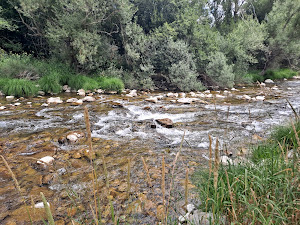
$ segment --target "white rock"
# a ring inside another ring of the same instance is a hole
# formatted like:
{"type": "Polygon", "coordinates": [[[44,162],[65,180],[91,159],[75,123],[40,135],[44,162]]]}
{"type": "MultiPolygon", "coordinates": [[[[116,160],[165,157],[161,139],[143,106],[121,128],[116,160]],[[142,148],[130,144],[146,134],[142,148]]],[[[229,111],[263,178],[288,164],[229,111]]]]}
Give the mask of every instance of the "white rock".
{"type": "Polygon", "coordinates": [[[97,91],[96,92],[100,94],[105,92],[101,89],[97,89],[97,91]]]}
{"type": "Polygon", "coordinates": [[[31,102],[27,102],[28,105],[31,105],[33,103],[31,102]]]}
{"type": "Polygon", "coordinates": [[[260,85],[260,87],[265,87],[266,85],[266,84],[262,82],[258,85],[260,85]]]}
{"type": "Polygon", "coordinates": [[[201,98],[205,98],[205,94],[201,93],[198,93],[198,95],[197,93],[195,97],[201,98]]]}
{"type": "Polygon", "coordinates": [[[196,93],[195,92],[191,92],[189,93],[191,97],[195,97],[196,95],[196,93]]]}
{"type": "Polygon", "coordinates": [[[68,89],[64,91],[67,93],[71,93],[71,89],[68,89]]]}
{"type": "Polygon", "coordinates": [[[87,96],[83,98],[82,101],[87,102],[93,102],[97,100],[93,97],[91,96],[87,96]]]}
{"type": "Polygon", "coordinates": [[[4,106],[0,106],[0,110],[6,109],[6,107],[4,106]]]}
{"type": "Polygon", "coordinates": [[[167,97],[176,98],[178,97],[178,93],[167,93],[167,97]]]}
{"type": "Polygon", "coordinates": [[[78,139],[78,138],[77,134],[73,133],[73,134],[66,135],[68,136],[66,137],[69,142],[73,142],[73,143],[77,141],[78,139]]]}
{"type": "Polygon", "coordinates": [[[264,82],[267,84],[275,83],[274,82],[274,81],[270,79],[266,79],[264,82]]]}
{"type": "Polygon", "coordinates": [[[46,156],[41,158],[36,162],[39,164],[47,165],[48,164],[52,164],[54,160],[54,158],[50,156],[46,156]]]}
{"type": "Polygon", "coordinates": [[[233,165],[233,160],[227,156],[221,156],[220,159],[220,163],[222,163],[224,165],[229,165],[229,164],[233,165]]]}
{"type": "Polygon", "coordinates": [[[77,92],[77,94],[81,96],[85,96],[86,93],[84,89],[79,89],[77,92]]]}
{"type": "Polygon", "coordinates": [[[0,91],[0,96],[4,96],[5,95],[1,92],[3,91],[0,91]]]}
{"type": "Polygon", "coordinates": [[[47,99],[47,103],[49,104],[53,103],[56,104],[63,103],[63,101],[59,98],[61,97],[51,97],[47,99]]]}
{"type": "Polygon", "coordinates": [[[163,95],[159,95],[154,97],[157,98],[159,100],[163,99],[165,97],[163,95]]]}
{"type": "Polygon", "coordinates": [[[182,92],[181,93],[180,92],[178,96],[180,97],[178,98],[185,98],[186,97],[186,93],[182,92]]]}
{"type": "Polygon", "coordinates": [[[232,88],[231,91],[239,91],[235,88],[232,88]]]}
{"type": "Polygon", "coordinates": [[[227,97],[222,95],[216,94],[216,98],[218,98],[223,99],[227,97]]]}
{"type": "Polygon", "coordinates": [[[158,101],[159,100],[155,97],[150,96],[152,97],[145,99],[145,101],[152,102],[153,103],[157,103],[158,101]]]}
{"type": "MultiPolygon", "coordinates": [[[[34,207],[35,208],[44,208],[44,206],[43,202],[39,202],[35,204],[34,207]]],[[[49,201],[48,203],[47,201],[47,205],[50,207],[49,201]]]]}
{"type": "Polygon", "coordinates": [[[16,103],[13,105],[17,106],[21,105],[21,103],[16,103]]]}
{"type": "Polygon", "coordinates": [[[48,107],[48,104],[46,103],[44,103],[40,106],[47,107],[48,107]]]}
{"type": "Polygon", "coordinates": [[[242,97],[247,100],[251,100],[251,97],[248,95],[243,95],[242,97]]]}
{"type": "Polygon", "coordinates": [[[192,213],[194,211],[195,207],[193,204],[188,204],[186,207],[188,213],[192,213]]]}
{"type": "Polygon", "coordinates": [[[68,99],[66,102],[68,103],[72,103],[78,101],[78,99],[76,98],[70,98],[72,99],[68,99]]]}
{"type": "Polygon", "coordinates": [[[127,97],[137,97],[137,90],[132,90],[128,93],[130,94],[126,94],[127,97]]]}
{"type": "Polygon", "coordinates": [[[77,100],[78,101],[71,103],[74,105],[82,105],[83,104],[83,100],[81,99],[77,100]]]}
{"type": "Polygon", "coordinates": [[[14,96],[6,96],[6,100],[9,101],[13,101],[14,100],[14,96]]]}
{"type": "Polygon", "coordinates": [[[45,94],[45,92],[43,91],[38,91],[38,95],[44,96],[45,94]]]}
{"type": "Polygon", "coordinates": [[[210,90],[208,90],[204,91],[205,94],[209,94],[210,92],[210,90]]]}
{"type": "Polygon", "coordinates": [[[213,98],[213,94],[208,94],[204,97],[209,98],[213,98]]]}
{"type": "Polygon", "coordinates": [[[190,104],[194,101],[190,98],[181,98],[176,101],[179,103],[186,104],[190,104]]]}
{"type": "Polygon", "coordinates": [[[171,100],[170,101],[170,102],[175,103],[177,102],[175,101],[177,100],[173,99],[171,100]]]}
{"type": "Polygon", "coordinates": [[[256,98],[255,99],[259,101],[264,101],[265,100],[265,96],[256,96],[256,98]]]}
{"type": "Polygon", "coordinates": [[[293,79],[300,79],[300,76],[294,76],[293,79]]]}
{"type": "Polygon", "coordinates": [[[273,90],[277,90],[280,89],[276,86],[274,86],[270,89],[273,90]]]}
{"type": "Polygon", "coordinates": [[[69,89],[69,86],[68,85],[64,85],[62,89],[64,90],[62,91],[65,91],[69,89]]]}

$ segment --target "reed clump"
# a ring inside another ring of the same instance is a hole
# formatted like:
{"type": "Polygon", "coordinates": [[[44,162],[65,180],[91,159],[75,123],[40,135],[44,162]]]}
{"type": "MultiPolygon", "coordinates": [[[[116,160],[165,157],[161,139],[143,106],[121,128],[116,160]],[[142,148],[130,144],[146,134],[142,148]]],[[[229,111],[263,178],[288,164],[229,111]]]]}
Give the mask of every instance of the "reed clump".
{"type": "Polygon", "coordinates": [[[215,154],[215,162],[213,170],[214,177],[211,177],[211,167],[206,170],[202,168],[193,175],[193,181],[196,185],[201,199],[207,199],[200,207],[204,211],[213,213],[214,223],[217,224],[222,223],[221,218],[225,218],[227,223],[240,224],[299,224],[300,220],[299,199],[300,171],[298,166],[299,162],[299,128],[296,121],[287,126],[279,127],[274,131],[269,139],[253,148],[249,162],[225,166],[217,163],[219,157],[215,154]],[[294,154],[290,158],[290,153],[294,154]],[[286,156],[289,152],[289,157],[286,156]]]}

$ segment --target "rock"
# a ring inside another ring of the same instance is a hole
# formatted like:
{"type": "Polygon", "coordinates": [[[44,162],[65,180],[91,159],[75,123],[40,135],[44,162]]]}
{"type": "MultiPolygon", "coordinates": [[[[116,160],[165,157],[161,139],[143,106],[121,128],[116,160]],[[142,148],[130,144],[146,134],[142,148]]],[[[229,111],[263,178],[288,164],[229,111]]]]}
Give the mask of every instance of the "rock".
{"type": "Polygon", "coordinates": [[[192,204],[188,204],[186,207],[188,213],[192,213],[195,209],[195,206],[192,204]]]}
{"type": "Polygon", "coordinates": [[[137,97],[137,90],[132,90],[128,93],[130,94],[126,94],[127,97],[137,97]]]}
{"type": "Polygon", "coordinates": [[[46,156],[41,158],[37,161],[38,164],[47,165],[52,164],[54,162],[54,158],[50,156],[46,156]]]}
{"type": "Polygon", "coordinates": [[[38,95],[43,96],[45,95],[45,92],[43,91],[38,91],[38,95]]]}
{"type": "Polygon", "coordinates": [[[176,93],[167,93],[167,95],[165,96],[172,98],[177,98],[178,96],[178,94],[176,93]]]}
{"type": "Polygon", "coordinates": [[[83,100],[81,99],[77,100],[77,101],[72,103],[73,107],[74,106],[82,105],[83,104],[83,100]]]}
{"type": "Polygon", "coordinates": [[[69,103],[73,103],[79,100],[76,98],[72,98],[70,99],[69,99],[65,102],[69,103]]]}
{"type": "Polygon", "coordinates": [[[64,85],[62,89],[64,90],[62,91],[65,91],[69,89],[70,89],[68,85],[64,85]]]}
{"type": "Polygon", "coordinates": [[[47,107],[48,107],[48,104],[46,103],[44,103],[40,106],[47,107]]]}
{"type": "Polygon", "coordinates": [[[68,89],[64,91],[67,93],[71,93],[71,89],[68,89]]]}
{"type": "Polygon", "coordinates": [[[152,102],[153,103],[157,103],[158,101],[159,100],[155,97],[150,96],[152,97],[145,99],[145,101],[152,102]]]}
{"type": "Polygon", "coordinates": [[[159,100],[163,99],[165,97],[162,95],[158,95],[154,97],[157,98],[159,100]]]}
{"type": "Polygon", "coordinates": [[[264,101],[265,100],[265,96],[256,96],[255,99],[259,101],[264,101]]]}
{"type": "Polygon", "coordinates": [[[208,90],[204,91],[205,94],[209,94],[210,92],[210,90],[208,90]]]}
{"type": "Polygon", "coordinates": [[[209,94],[204,97],[208,98],[213,98],[213,94],[209,94]]]}
{"type": "MultiPolygon", "coordinates": [[[[44,208],[44,206],[43,202],[39,202],[35,204],[34,207],[35,208],[44,208]]],[[[47,203],[50,208],[50,205],[47,201],[47,203]]]]}
{"type": "Polygon", "coordinates": [[[300,79],[300,76],[294,76],[293,79],[300,79]]]}
{"type": "Polygon", "coordinates": [[[114,108],[124,108],[124,107],[121,103],[117,102],[110,102],[110,103],[113,109],[114,108]]]}
{"type": "Polygon", "coordinates": [[[14,96],[6,96],[6,100],[9,101],[13,101],[14,100],[14,96]]]}
{"type": "Polygon", "coordinates": [[[185,98],[186,97],[186,93],[182,92],[178,94],[178,97],[181,98],[185,98]]]}
{"type": "Polygon", "coordinates": [[[85,96],[86,93],[84,89],[79,89],[77,92],[77,94],[81,96],[85,96]]]}
{"type": "Polygon", "coordinates": [[[4,106],[0,106],[0,110],[3,110],[7,108],[4,106]]]}
{"type": "Polygon", "coordinates": [[[150,127],[154,129],[155,127],[156,129],[156,124],[151,124],[150,127]]]}
{"type": "Polygon", "coordinates": [[[31,102],[27,102],[27,105],[31,105],[33,103],[31,102]]]}
{"type": "Polygon", "coordinates": [[[0,96],[4,96],[5,95],[1,92],[3,91],[0,91],[0,96]]]}
{"type": "Polygon", "coordinates": [[[187,104],[191,104],[193,102],[193,98],[181,98],[177,100],[178,103],[187,104]]]}
{"type": "Polygon", "coordinates": [[[104,93],[105,92],[101,89],[97,89],[96,92],[100,94],[104,93]]]}
{"type": "Polygon", "coordinates": [[[267,84],[275,83],[274,82],[274,81],[270,79],[266,79],[264,82],[267,84]]]}
{"type": "MultiPolygon", "coordinates": [[[[187,222],[189,223],[187,224],[200,225],[207,225],[214,224],[213,214],[211,213],[202,212],[198,210],[197,210],[193,212],[193,214],[188,213],[184,216],[181,216],[181,222],[179,219],[179,223],[181,224],[187,222]]],[[[220,223],[217,224],[225,224],[225,217],[221,217],[219,220],[220,223]]]]}
{"type": "Polygon", "coordinates": [[[49,104],[53,103],[56,104],[63,103],[63,102],[60,97],[51,97],[47,99],[47,103],[49,104]]]}
{"type": "Polygon", "coordinates": [[[223,99],[227,97],[222,95],[216,94],[216,98],[218,98],[223,99]]]}
{"type": "Polygon", "coordinates": [[[97,100],[93,97],[91,96],[87,96],[83,98],[82,101],[85,102],[93,102],[97,100]]]}
{"type": "Polygon", "coordinates": [[[189,93],[191,97],[195,97],[196,95],[196,93],[195,92],[191,92],[189,93]]]}
{"type": "Polygon", "coordinates": [[[228,164],[233,165],[233,163],[234,163],[232,159],[227,156],[221,156],[220,159],[220,163],[224,165],[230,165],[228,164]]]}
{"type": "Polygon", "coordinates": [[[266,85],[266,84],[262,82],[260,83],[259,84],[260,87],[265,87],[266,85]]]}
{"type": "Polygon", "coordinates": [[[242,97],[244,98],[242,99],[251,100],[251,97],[248,95],[243,95],[242,97]]]}
{"type": "Polygon", "coordinates": [[[77,142],[78,138],[77,135],[73,134],[70,134],[69,136],[68,134],[66,138],[69,143],[73,143],[77,142]]]}
{"type": "Polygon", "coordinates": [[[173,126],[173,121],[171,119],[167,118],[162,118],[164,119],[157,119],[156,122],[157,122],[162,126],[168,128],[172,128],[173,126]]]}
{"type": "Polygon", "coordinates": [[[18,106],[22,104],[20,103],[15,103],[14,106],[18,106]]]}

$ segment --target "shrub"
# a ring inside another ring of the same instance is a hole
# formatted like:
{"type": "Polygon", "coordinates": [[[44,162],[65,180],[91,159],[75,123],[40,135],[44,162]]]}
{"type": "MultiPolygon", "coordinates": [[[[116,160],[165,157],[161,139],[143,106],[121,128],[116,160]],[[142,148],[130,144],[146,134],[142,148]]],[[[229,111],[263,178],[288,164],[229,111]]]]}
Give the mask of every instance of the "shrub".
{"type": "Polygon", "coordinates": [[[209,77],[219,86],[223,88],[228,87],[233,87],[234,83],[234,76],[232,68],[232,66],[227,64],[227,60],[224,54],[220,52],[216,52],[210,56],[210,61],[206,68],[206,72],[209,77]]]}
{"type": "Polygon", "coordinates": [[[250,71],[243,77],[244,79],[244,80],[249,82],[250,83],[260,81],[258,82],[263,82],[265,79],[265,77],[259,73],[261,72],[259,71],[250,71]]]}
{"type": "Polygon", "coordinates": [[[0,75],[1,77],[12,78],[17,78],[35,80],[39,78],[39,74],[37,69],[32,65],[33,59],[28,55],[21,55],[13,54],[7,55],[9,54],[3,54],[0,61],[0,75]]]}
{"type": "Polygon", "coordinates": [[[75,76],[71,76],[67,82],[70,87],[77,90],[82,88],[83,89],[88,90],[92,90],[98,88],[99,88],[99,86],[98,82],[94,79],[81,75],[77,75],[75,76]]]}
{"type": "Polygon", "coordinates": [[[23,79],[10,79],[12,80],[8,80],[4,85],[2,90],[5,95],[12,95],[18,97],[32,96],[36,94],[38,90],[35,83],[31,81],[23,79]]]}
{"type": "Polygon", "coordinates": [[[44,76],[39,80],[39,84],[41,89],[42,90],[46,93],[59,93],[61,90],[62,89],[60,83],[60,75],[58,73],[54,72],[49,75],[44,76]]]}
{"type": "Polygon", "coordinates": [[[285,68],[287,69],[270,70],[266,71],[265,75],[265,79],[272,79],[276,80],[277,79],[292,78],[292,77],[297,75],[297,72],[294,71],[290,69],[285,68]]]}
{"type": "Polygon", "coordinates": [[[100,88],[106,91],[118,91],[116,92],[120,93],[122,92],[124,88],[124,84],[121,79],[117,78],[110,77],[108,78],[104,78],[99,84],[100,84],[100,88]]]}

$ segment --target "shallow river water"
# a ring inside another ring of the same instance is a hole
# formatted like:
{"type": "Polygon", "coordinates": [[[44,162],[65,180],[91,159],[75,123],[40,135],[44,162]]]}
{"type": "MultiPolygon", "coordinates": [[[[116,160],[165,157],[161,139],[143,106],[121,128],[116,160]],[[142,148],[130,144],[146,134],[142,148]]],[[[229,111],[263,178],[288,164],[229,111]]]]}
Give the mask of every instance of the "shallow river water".
{"type": "MultiPolygon", "coordinates": [[[[172,164],[184,136],[183,147],[176,165],[173,191],[171,197],[172,206],[171,215],[177,215],[184,194],[183,183],[187,166],[190,174],[201,165],[207,164],[209,142],[208,135],[219,140],[222,153],[232,152],[234,158],[243,150],[248,149],[250,144],[267,137],[272,127],[286,122],[294,116],[290,103],[297,113],[300,108],[300,80],[294,79],[262,87],[258,86],[241,87],[236,90],[206,93],[187,93],[185,97],[199,100],[186,105],[175,101],[179,98],[167,97],[167,93],[138,93],[137,97],[130,98],[125,95],[113,95],[95,94],[96,101],[77,106],[73,106],[65,101],[73,97],[81,97],[74,94],[59,94],[64,103],[42,107],[49,97],[38,97],[7,102],[4,98],[0,99],[1,106],[7,107],[0,111],[0,154],[4,156],[16,177],[22,193],[18,192],[9,172],[1,160],[0,167],[0,224],[31,224],[23,199],[25,200],[33,224],[43,224],[44,210],[34,208],[33,205],[41,201],[40,192],[44,192],[57,224],[72,224],[71,220],[86,224],[92,223],[91,205],[93,205],[93,178],[86,138],[81,138],[74,143],[60,141],[72,132],[85,133],[84,106],[89,107],[93,148],[95,152],[94,161],[97,177],[97,195],[100,200],[99,206],[103,223],[107,224],[111,219],[111,202],[120,221],[131,224],[155,224],[161,216],[162,201],[161,180],[161,163],[164,155],[167,171],[167,191],[170,186],[170,180],[172,164]],[[55,160],[53,165],[45,166],[38,164],[36,160],[46,156],[52,156],[55,160]],[[155,119],[170,118],[174,124],[172,128],[166,128],[158,124],[155,119]],[[151,103],[144,100],[150,96],[163,96],[157,103],[151,103]],[[130,194],[128,195],[128,160],[131,168],[130,185],[130,194]],[[109,188],[106,187],[106,173],[104,169],[104,160],[106,164],[109,188]],[[258,96],[265,96],[265,100],[253,100],[258,96]],[[148,185],[147,170],[149,174],[152,187],[148,185]],[[145,159],[147,169],[144,168],[141,157],[145,159]],[[18,107],[14,103],[21,103],[18,107]]],[[[188,200],[198,205],[199,201],[191,190],[188,200]]],[[[189,184],[190,189],[194,186],[189,184]]]]}

